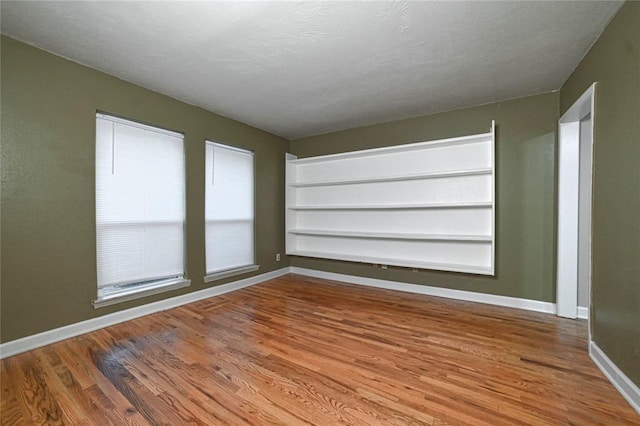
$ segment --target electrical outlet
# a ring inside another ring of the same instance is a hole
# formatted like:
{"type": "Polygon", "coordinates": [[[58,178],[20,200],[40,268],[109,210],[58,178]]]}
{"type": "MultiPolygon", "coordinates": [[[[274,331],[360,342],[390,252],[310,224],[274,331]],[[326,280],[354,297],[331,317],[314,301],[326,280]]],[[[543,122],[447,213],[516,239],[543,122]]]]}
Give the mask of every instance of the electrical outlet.
{"type": "Polygon", "coordinates": [[[276,261],[280,261],[281,260],[281,256],[280,253],[277,253],[276,256],[276,261]]]}
{"type": "Polygon", "coordinates": [[[385,270],[389,267],[387,265],[381,265],[381,269],[385,270]]]}

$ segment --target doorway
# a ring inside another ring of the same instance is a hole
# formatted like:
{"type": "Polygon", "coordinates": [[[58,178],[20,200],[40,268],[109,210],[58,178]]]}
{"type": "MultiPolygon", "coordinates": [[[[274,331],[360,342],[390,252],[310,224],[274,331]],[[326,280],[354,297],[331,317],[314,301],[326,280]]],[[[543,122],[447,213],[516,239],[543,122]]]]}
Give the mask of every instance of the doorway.
{"type": "Polygon", "coordinates": [[[559,159],[558,182],[558,232],[557,255],[557,315],[568,318],[588,318],[589,314],[591,282],[592,228],[591,224],[593,165],[593,132],[595,113],[594,107],[596,82],[585,92],[559,120],[559,159]]]}

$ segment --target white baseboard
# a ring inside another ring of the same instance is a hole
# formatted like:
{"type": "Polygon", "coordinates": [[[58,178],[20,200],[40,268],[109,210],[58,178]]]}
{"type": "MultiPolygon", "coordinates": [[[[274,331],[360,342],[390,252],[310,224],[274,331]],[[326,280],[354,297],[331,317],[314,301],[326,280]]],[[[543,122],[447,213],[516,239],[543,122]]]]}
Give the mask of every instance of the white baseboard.
{"type": "Polygon", "coordinates": [[[355,276],[295,267],[291,267],[291,272],[294,273],[307,276],[332,280],[341,281],[354,284],[400,291],[454,299],[488,304],[554,314],[556,313],[556,306],[554,303],[496,295],[435,287],[392,281],[355,276]]]}
{"type": "MultiPolygon", "coordinates": [[[[461,300],[522,309],[527,310],[555,314],[556,310],[555,304],[547,302],[427,286],[341,274],[296,267],[286,267],[281,269],[225,284],[144,305],[113,313],[0,344],[0,359],[8,357],[112,325],[193,302],[234,291],[291,273],[373,287],[461,300]]],[[[590,342],[589,353],[593,361],[608,379],[636,411],[640,414],[640,388],[633,383],[607,356],[594,342],[590,342]]],[[[588,308],[578,308],[578,318],[588,318],[588,308]]]]}
{"type": "Polygon", "coordinates": [[[582,307],[578,306],[577,309],[577,318],[582,319],[589,319],[589,308],[587,307],[582,307]]]}
{"type": "Polygon", "coordinates": [[[0,359],[5,358],[99,329],[136,318],[176,307],[204,299],[234,291],[266,281],[290,273],[290,268],[286,267],[281,269],[225,284],[143,305],[94,318],[40,333],[0,344],[0,359]]]}
{"type": "Polygon", "coordinates": [[[589,347],[589,355],[594,362],[607,378],[633,408],[640,414],[640,388],[631,381],[608,357],[597,345],[595,342],[591,341],[589,347]]]}
{"type": "MultiPolygon", "coordinates": [[[[557,306],[553,303],[472,292],[434,287],[377,279],[368,278],[295,267],[291,267],[291,273],[367,286],[401,291],[468,301],[522,309],[527,310],[555,314],[557,306]]],[[[593,361],[614,386],[637,412],[640,413],[640,390],[606,355],[594,342],[590,342],[589,353],[593,361]]],[[[578,318],[588,319],[589,308],[578,307],[578,318]]]]}

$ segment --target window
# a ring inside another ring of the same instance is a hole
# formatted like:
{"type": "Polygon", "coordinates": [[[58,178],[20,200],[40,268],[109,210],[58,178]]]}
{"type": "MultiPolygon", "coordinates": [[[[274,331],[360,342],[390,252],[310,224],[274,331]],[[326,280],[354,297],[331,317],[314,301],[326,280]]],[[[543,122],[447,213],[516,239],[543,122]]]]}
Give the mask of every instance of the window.
{"type": "Polygon", "coordinates": [[[205,282],[228,276],[259,269],[254,263],[254,157],[252,152],[211,142],[206,142],[205,205],[206,273],[205,282]]]}
{"type": "Polygon", "coordinates": [[[184,279],[185,168],[184,161],[184,138],[181,134],[102,114],[96,114],[96,221],[98,298],[93,304],[98,307],[188,285],[189,281],[184,279]]]}

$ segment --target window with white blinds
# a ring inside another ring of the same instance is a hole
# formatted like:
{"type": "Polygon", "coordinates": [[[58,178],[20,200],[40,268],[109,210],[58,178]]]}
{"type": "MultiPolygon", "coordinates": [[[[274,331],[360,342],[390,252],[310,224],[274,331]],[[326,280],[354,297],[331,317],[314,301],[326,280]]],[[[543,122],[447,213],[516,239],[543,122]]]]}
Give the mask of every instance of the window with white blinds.
{"type": "Polygon", "coordinates": [[[258,269],[254,265],[254,157],[253,152],[211,142],[206,142],[205,205],[206,270],[209,277],[218,276],[226,271],[235,271],[242,272],[258,269]]]}
{"type": "Polygon", "coordinates": [[[96,114],[96,221],[98,302],[146,290],[184,282],[185,167],[184,154],[184,138],[181,134],[102,114],[96,114]]]}

